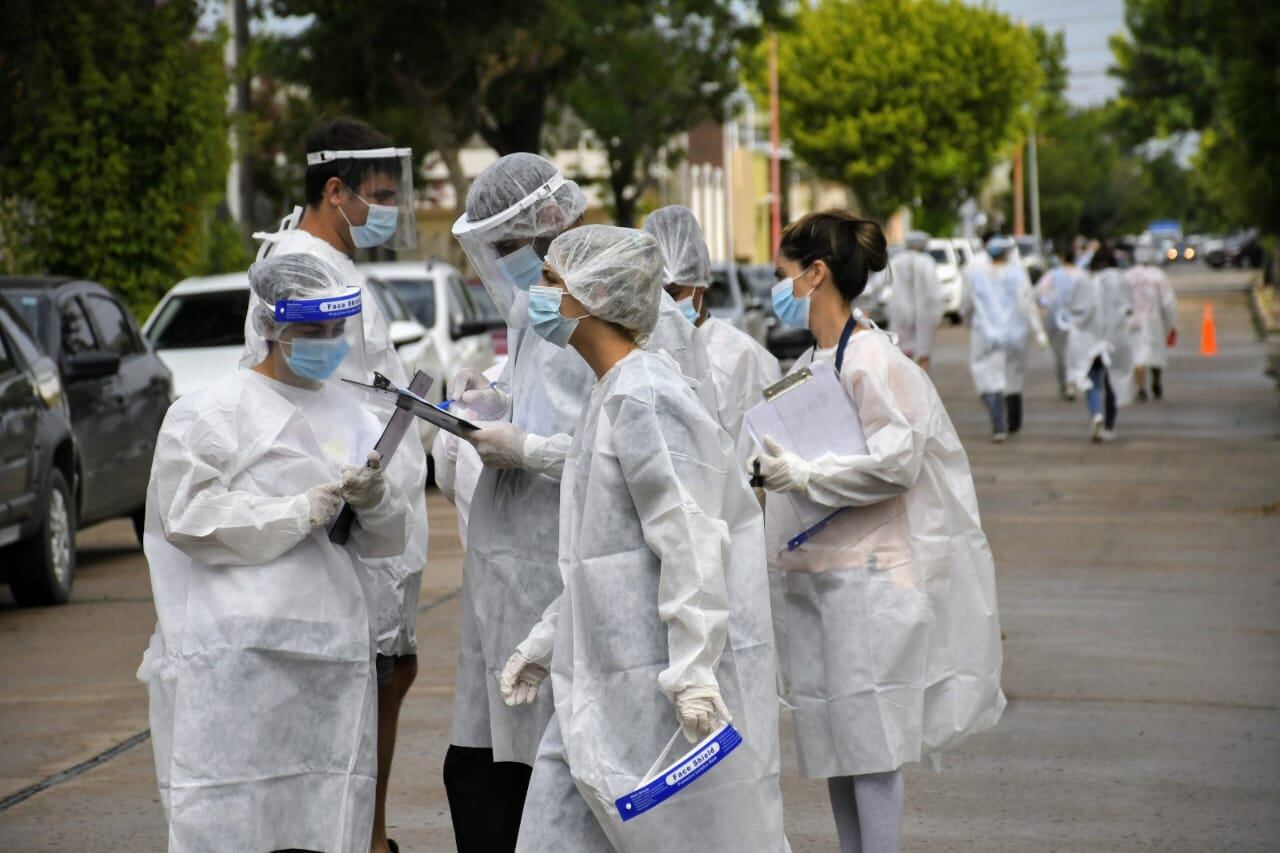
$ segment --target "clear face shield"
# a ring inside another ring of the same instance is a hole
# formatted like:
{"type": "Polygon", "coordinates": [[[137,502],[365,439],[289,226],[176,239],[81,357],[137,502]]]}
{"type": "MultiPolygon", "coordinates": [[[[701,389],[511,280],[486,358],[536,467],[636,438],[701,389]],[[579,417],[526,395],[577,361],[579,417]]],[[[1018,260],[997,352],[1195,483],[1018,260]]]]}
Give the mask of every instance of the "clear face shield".
{"type": "Polygon", "coordinates": [[[302,387],[314,387],[328,382],[338,386],[342,377],[368,383],[369,377],[364,344],[361,293],[357,286],[328,296],[306,299],[284,299],[276,301],[272,310],[272,321],[263,332],[263,337],[270,342],[267,359],[279,358],[276,364],[277,377],[288,383],[302,387]]]}
{"type": "Polygon", "coordinates": [[[338,175],[345,187],[341,212],[350,227],[353,243],[359,248],[385,247],[395,251],[413,250],[418,244],[413,183],[414,169],[412,151],[408,148],[382,148],[382,149],[323,151],[307,153],[308,168],[327,163],[341,163],[342,170],[338,175]]]}
{"type": "Polygon", "coordinates": [[[527,312],[529,287],[539,284],[544,258],[552,240],[576,221],[582,212],[562,206],[562,199],[581,194],[562,174],[558,173],[514,205],[489,218],[473,222],[464,214],[455,222],[452,231],[490,295],[510,326],[523,327],[529,324],[527,312]]]}

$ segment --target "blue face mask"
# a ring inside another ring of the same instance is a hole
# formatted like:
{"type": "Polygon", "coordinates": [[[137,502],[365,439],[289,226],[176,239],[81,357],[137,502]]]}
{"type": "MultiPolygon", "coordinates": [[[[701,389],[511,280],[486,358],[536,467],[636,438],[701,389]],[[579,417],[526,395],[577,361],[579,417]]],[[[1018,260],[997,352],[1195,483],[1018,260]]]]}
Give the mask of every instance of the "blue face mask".
{"type": "Polygon", "coordinates": [[[532,286],[529,291],[529,303],[528,314],[532,327],[539,336],[561,348],[565,347],[577,326],[580,318],[568,318],[560,315],[560,307],[564,291],[554,287],[532,286]]]}
{"type": "Polygon", "coordinates": [[[354,192],[353,194],[367,205],[368,211],[366,222],[362,225],[353,225],[340,206],[339,209],[349,226],[353,243],[357,248],[373,248],[386,242],[397,232],[399,207],[371,204],[354,192]]]}
{"type": "MultiPolygon", "coordinates": [[[[795,278],[787,278],[775,285],[772,290],[772,300],[775,313],[783,324],[796,328],[808,328],[810,304],[810,296],[796,297],[794,293],[795,278]]],[[[808,272],[807,268],[799,275],[802,276],[808,272]]]]}
{"type": "Polygon", "coordinates": [[[296,338],[291,341],[285,357],[290,370],[298,376],[316,381],[323,381],[332,375],[342,362],[350,350],[350,343],[344,338],[328,339],[296,338]]]}
{"type": "Polygon", "coordinates": [[[543,261],[531,246],[526,246],[498,259],[498,263],[506,272],[518,289],[527,292],[540,281],[543,261]]]}
{"type": "Polygon", "coordinates": [[[692,324],[696,325],[699,318],[699,311],[695,308],[692,295],[684,299],[676,301],[676,305],[682,313],[692,324]]]}

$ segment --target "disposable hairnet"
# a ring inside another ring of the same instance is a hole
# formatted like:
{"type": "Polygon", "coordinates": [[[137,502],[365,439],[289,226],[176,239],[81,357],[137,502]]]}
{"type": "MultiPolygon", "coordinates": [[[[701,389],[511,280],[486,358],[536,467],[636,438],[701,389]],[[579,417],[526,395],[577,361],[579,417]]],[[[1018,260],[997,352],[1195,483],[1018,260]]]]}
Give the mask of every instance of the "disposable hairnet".
{"type": "Polygon", "coordinates": [[[986,247],[988,254],[993,258],[1000,258],[1006,255],[1014,246],[1014,241],[1007,237],[1001,236],[995,236],[988,240],[986,247]]]}
{"type": "Polygon", "coordinates": [[[916,230],[907,233],[905,241],[908,248],[914,250],[924,250],[927,246],[930,235],[925,232],[916,230]]]}
{"type": "Polygon", "coordinates": [[[248,275],[252,297],[250,309],[254,330],[266,340],[276,340],[283,325],[275,320],[274,307],[278,301],[313,299],[338,294],[348,289],[337,269],[325,260],[310,254],[292,253],[271,256],[256,262],[249,268],[248,275]]]}
{"type": "Polygon", "coordinates": [[[570,294],[594,316],[647,336],[656,324],[662,287],[663,259],[657,241],[644,231],[603,225],[592,225],[569,230],[555,239],[548,250],[546,261],[562,278],[570,294]]]}
{"type": "Polygon", "coordinates": [[[577,220],[586,211],[587,199],[575,182],[565,180],[546,194],[545,198],[529,200],[530,196],[560,175],[554,164],[539,155],[521,152],[505,156],[484,170],[473,183],[467,195],[465,219],[470,226],[484,230],[484,237],[490,242],[555,235],[577,220]],[[518,206],[524,207],[513,216],[489,228],[482,228],[485,221],[498,217],[518,206]]]}
{"type": "Polygon", "coordinates": [[[644,230],[656,239],[661,249],[664,264],[663,283],[695,287],[708,287],[710,283],[710,261],[708,248],[700,227],[692,211],[685,206],[673,205],[658,209],[648,216],[644,224],[644,230]]]}

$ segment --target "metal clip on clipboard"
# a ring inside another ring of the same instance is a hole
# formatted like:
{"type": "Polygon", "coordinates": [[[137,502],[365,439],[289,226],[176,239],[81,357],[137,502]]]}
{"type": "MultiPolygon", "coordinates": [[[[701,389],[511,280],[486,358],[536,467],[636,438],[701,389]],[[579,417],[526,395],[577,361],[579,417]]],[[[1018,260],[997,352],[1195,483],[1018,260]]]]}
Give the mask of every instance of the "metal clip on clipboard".
{"type": "MultiPolygon", "coordinates": [[[[867,453],[867,446],[857,411],[831,365],[825,362],[816,362],[791,374],[762,391],[765,400],[748,411],[744,419],[752,439],[763,450],[765,435],[773,437],[789,450],[810,461],[829,453],[848,455],[867,453]]],[[[787,502],[780,502],[779,521],[784,527],[799,531],[787,540],[787,550],[794,551],[826,527],[842,510],[820,504],[799,493],[789,493],[787,502]]]]}

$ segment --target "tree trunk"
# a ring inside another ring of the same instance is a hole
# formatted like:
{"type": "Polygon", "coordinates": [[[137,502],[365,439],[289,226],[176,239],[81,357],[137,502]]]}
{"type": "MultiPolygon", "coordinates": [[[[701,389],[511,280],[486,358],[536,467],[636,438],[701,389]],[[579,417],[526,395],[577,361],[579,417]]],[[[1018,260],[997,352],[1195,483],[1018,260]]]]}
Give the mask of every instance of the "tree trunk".
{"type": "Polygon", "coordinates": [[[609,159],[611,169],[609,180],[614,200],[615,223],[621,227],[634,227],[637,196],[635,192],[635,156],[629,155],[611,155],[609,159]]]}

